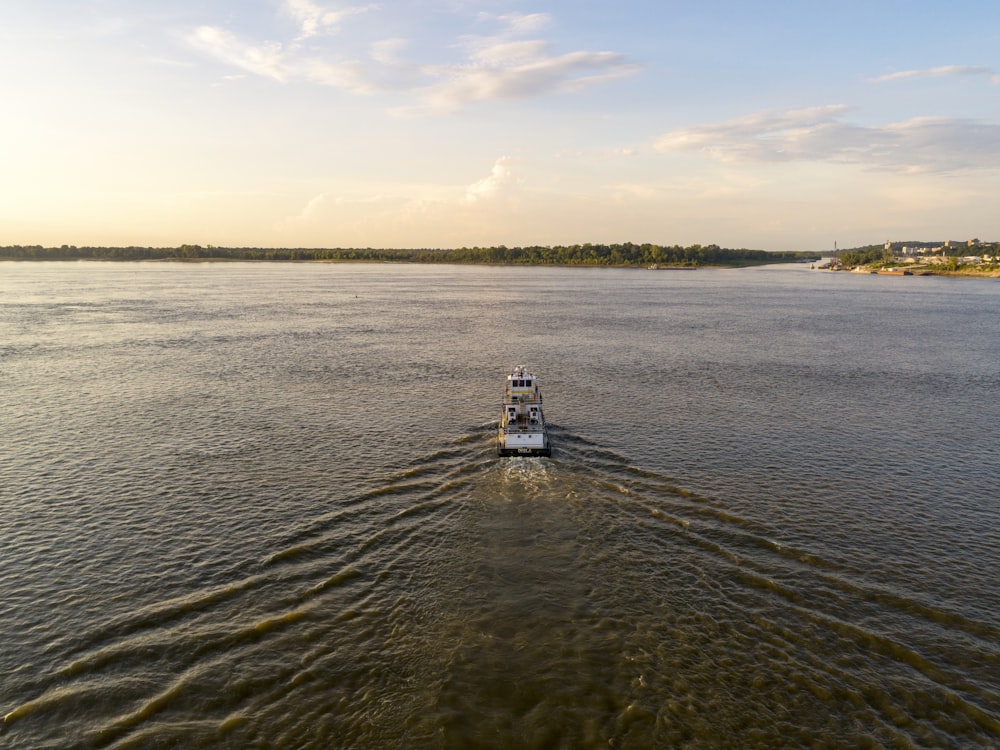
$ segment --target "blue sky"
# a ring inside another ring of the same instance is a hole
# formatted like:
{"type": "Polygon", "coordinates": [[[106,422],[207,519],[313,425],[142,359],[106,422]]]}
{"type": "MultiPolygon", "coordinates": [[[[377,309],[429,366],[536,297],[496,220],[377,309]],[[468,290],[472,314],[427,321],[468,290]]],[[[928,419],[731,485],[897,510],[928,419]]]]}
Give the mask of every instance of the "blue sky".
{"type": "Polygon", "coordinates": [[[536,2],[428,0],[345,3],[320,0],[13,0],[0,7],[0,174],[0,244],[202,245],[414,247],[640,242],[815,250],[902,239],[1000,239],[1000,2],[872,0],[849,2],[696,0],[536,2]]]}

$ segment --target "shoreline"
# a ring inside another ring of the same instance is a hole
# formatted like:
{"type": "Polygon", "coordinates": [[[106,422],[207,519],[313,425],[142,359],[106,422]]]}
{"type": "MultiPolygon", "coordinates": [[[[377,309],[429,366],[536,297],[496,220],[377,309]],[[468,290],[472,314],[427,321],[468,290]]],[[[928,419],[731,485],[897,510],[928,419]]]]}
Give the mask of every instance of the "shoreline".
{"type": "Polygon", "coordinates": [[[913,268],[905,269],[905,272],[889,273],[880,272],[880,269],[868,268],[861,270],[853,270],[833,271],[835,273],[853,273],[861,275],[879,275],[918,276],[936,276],[962,278],[1000,278],[1000,269],[990,268],[979,270],[972,268],[949,270],[928,268],[913,268]]]}
{"type": "Polygon", "coordinates": [[[941,276],[971,278],[1000,278],[1000,269],[994,269],[978,271],[974,270],[968,270],[942,271],[926,269],[913,270],[913,276],[941,276]]]}
{"type": "Polygon", "coordinates": [[[116,264],[139,263],[175,263],[184,264],[223,263],[276,264],[339,264],[453,266],[562,268],[619,269],[670,271],[753,268],[784,265],[793,266],[800,261],[777,261],[756,263],[736,262],[730,264],[710,264],[679,266],[662,266],[652,270],[646,265],[624,264],[555,263],[479,262],[400,260],[374,259],[287,259],[211,257],[185,258],[180,257],[119,259],[115,258],[17,258],[0,256],[0,262],[33,263],[107,263],[116,264]]]}
{"type": "MultiPolygon", "coordinates": [[[[736,262],[729,264],[678,265],[653,267],[645,265],[621,264],[551,263],[470,262],[368,259],[281,259],[208,257],[186,258],[179,257],[147,258],[22,258],[0,256],[0,262],[27,263],[108,263],[116,264],[149,263],[209,264],[213,263],[288,264],[313,264],[416,265],[559,268],[622,269],[665,271],[716,270],[731,269],[758,268],[773,266],[794,266],[800,261],[746,262],[736,262]]],[[[937,276],[957,278],[979,278],[983,279],[1000,278],[1000,269],[992,268],[977,270],[971,268],[951,270],[923,267],[906,269],[911,276],[937,276]]],[[[812,269],[835,273],[856,273],[877,275],[879,269],[872,268],[861,271],[822,269],[812,269]]]]}

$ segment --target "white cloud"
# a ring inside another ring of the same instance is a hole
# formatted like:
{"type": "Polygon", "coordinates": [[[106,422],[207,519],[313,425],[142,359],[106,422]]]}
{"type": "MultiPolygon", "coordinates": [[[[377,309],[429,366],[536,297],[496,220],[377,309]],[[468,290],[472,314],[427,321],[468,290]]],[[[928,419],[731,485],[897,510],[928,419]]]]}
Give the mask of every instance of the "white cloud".
{"type": "MultiPolygon", "coordinates": [[[[379,89],[378,84],[364,65],[356,60],[331,61],[318,57],[298,55],[294,46],[287,47],[277,42],[268,42],[253,44],[239,38],[226,30],[205,26],[196,30],[188,39],[194,47],[224,63],[251,73],[283,82],[298,78],[360,94],[369,94],[379,89]]],[[[240,75],[225,75],[222,80],[237,80],[240,75]]]]}
{"type": "Polygon", "coordinates": [[[467,186],[418,183],[402,184],[355,183],[332,186],[304,201],[300,199],[287,207],[283,216],[275,219],[272,229],[282,234],[307,233],[311,243],[329,245],[331,236],[337,236],[337,243],[369,245],[371,236],[394,236],[396,243],[430,242],[416,237],[455,232],[455,240],[464,233],[483,231],[483,222],[497,222],[504,225],[510,212],[520,205],[517,200],[523,180],[515,173],[516,160],[505,155],[496,159],[487,176],[467,186]]]}
{"type": "Polygon", "coordinates": [[[272,41],[257,43],[244,40],[224,29],[211,26],[198,27],[188,38],[192,45],[204,53],[240,69],[279,81],[302,79],[355,93],[398,92],[411,97],[413,103],[394,109],[397,114],[419,114],[454,111],[478,102],[519,99],[576,91],[634,73],[638,67],[616,52],[580,50],[554,55],[547,40],[519,38],[546,27],[552,19],[546,14],[480,16],[480,21],[501,24],[495,36],[461,36],[450,48],[462,51],[465,58],[457,62],[432,63],[408,62],[399,57],[408,41],[397,37],[368,43],[368,57],[349,57],[346,43],[336,50],[302,43],[306,39],[337,30],[344,18],[378,8],[374,5],[356,6],[336,11],[326,10],[313,0],[285,0],[285,10],[295,18],[300,27],[299,36],[284,43],[272,41]]]}
{"type": "Polygon", "coordinates": [[[979,76],[989,76],[994,84],[1000,84],[1000,76],[993,69],[982,66],[940,66],[935,68],[901,71],[881,76],[872,80],[876,82],[888,82],[916,78],[933,78],[979,76]]]}
{"type": "Polygon", "coordinates": [[[302,222],[308,222],[313,220],[327,201],[327,193],[322,193],[310,199],[296,219],[302,222]]]}
{"type": "Polygon", "coordinates": [[[511,168],[512,158],[503,156],[496,160],[489,176],[474,183],[467,188],[465,198],[465,203],[472,204],[495,197],[510,186],[517,183],[511,168]]]}
{"type": "Polygon", "coordinates": [[[514,64],[477,65],[426,69],[442,81],[414,92],[424,104],[415,111],[452,111],[477,102],[527,98],[552,93],[577,91],[590,86],[630,74],[636,69],[621,56],[610,52],[587,52],[581,51],[553,57],[542,55],[514,64]]]}
{"type": "Polygon", "coordinates": [[[551,15],[546,13],[534,13],[532,14],[512,14],[498,17],[498,20],[507,24],[510,33],[518,35],[529,34],[535,33],[550,25],[553,20],[551,15]]]}
{"type": "Polygon", "coordinates": [[[336,10],[331,10],[311,0],[284,0],[285,9],[300,25],[300,33],[297,39],[299,41],[325,33],[338,33],[341,22],[346,18],[364,13],[378,8],[378,5],[352,6],[336,10]]]}
{"type": "Polygon", "coordinates": [[[319,193],[308,200],[302,207],[275,221],[273,228],[281,233],[305,231],[316,238],[312,242],[319,244],[329,241],[323,239],[323,233],[335,230],[353,222],[372,222],[377,225],[379,220],[405,204],[406,198],[391,195],[377,189],[345,189],[341,186],[336,192],[332,190],[319,193]]]}
{"type": "Polygon", "coordinates": [[[465,49],[470,59],[490,64],[504,61],[500,60],[491,63],[491,59],[500,54],[496,50],[506,48],[515,52],[515,57],[521,55],[516,51],[520,47],[527,54],[533,57],[537,54],[539,46],[545,47],[546,43],[538,40],[516,41],[520,38],[538,33],[552,22],[550,14],[541,14],[494,16],[480,12],[478,21],[482,24],[500,24],[496,33],[488,36],[476,35],[465,35],[458,40],[457,45],[465,49]]]}
{"type": "Polygon", "coordinates": [[[528,64],[543,59],[546,55],[548,46],[546,42],[539,40],[528,40],[524,41],[505,41],[487,45],[483,45],[473,50],[471,56],[471,62],[477,65],[489,67],[498,67],[528,64]]]}
{"type": "Polygon", "coordinates": [[[1000,125],[959,118],[918,118],[881,125],[862,125],[846,122],[843,117],[852,109],[841,104],[824,107],[757,113],[726,122],[674,130],[661,136],[653,145],[660,152],[689,151],[700,152],[724,162],[771,162],[818,161],[860,165],[869,168],[908,172],[948,172],[968,169],[1000,167],[1000,125]]]}
{"type": "Polygon", "coordinates": [[[250,44],[240,39],[230,32],[212,26],[201,26],[189,36],[189,42],[199,50],[228,64],[258,75],[281,81],[285,79],[288,71],[284,52],[281,44],[276,42],[265,42],[259,45],[250,44]]]}
{"type": "Polygon", "coordinates": [[[465,49],[468,59],[460,65],[426,66],[422,69],[438,82],[413,91],[423,104],[416,111],[452,111],[477,102],[526,98],[552,93],[571,92],[634,73],[639,69],[621,54],[605,51],[578,51],[555,55],[550,52],[551,44],[544,39],[523,39],[517,38],[540,31],[553,21],[550,15],[537,13],[525,15],[518,14],[494,17],[481,13],[481,21],[501,23],[498,34],[490,36],[467,36],[460,39],[459,46],[465,49]]]}

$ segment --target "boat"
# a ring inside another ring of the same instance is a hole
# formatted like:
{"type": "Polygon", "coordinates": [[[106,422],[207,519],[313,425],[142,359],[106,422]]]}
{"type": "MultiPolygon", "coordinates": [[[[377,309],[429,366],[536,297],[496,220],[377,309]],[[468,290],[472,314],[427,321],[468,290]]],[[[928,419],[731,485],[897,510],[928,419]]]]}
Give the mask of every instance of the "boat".
{"type": "Polygon", "coordinates": [[[551,448],[542,410],[542,398],[536,378],[525,366],[517,366],[507,375],[498,430],[497,451],[500,456],[551,456],[551,448]]]}

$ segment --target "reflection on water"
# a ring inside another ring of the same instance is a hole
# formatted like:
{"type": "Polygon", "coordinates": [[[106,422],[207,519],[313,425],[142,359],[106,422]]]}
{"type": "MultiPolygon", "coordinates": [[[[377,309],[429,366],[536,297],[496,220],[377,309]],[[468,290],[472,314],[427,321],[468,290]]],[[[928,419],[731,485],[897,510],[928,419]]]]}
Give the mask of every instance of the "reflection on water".
{"type": "Polygon", "coordinates": [[[845,279],[788,269],[679,275],[610,271],[347,266],[94,266],[20,265],[1,277],[3,427],[0,598],[0,741],[18,747],[985,747],[1000,743],[1000,617],[995,426],[996,343],[943,335],[913,343],[904,334],[912,322],[996,323],[993,285],[889,286],[886,279],[845,279]],[[496,458],[491,443],[505,370],[527,360],[543,380],[555,449],[552,459],[496,458]],[[497,300],[515,294],[531,301],[548,324],[512,330],[497,300]]]}

